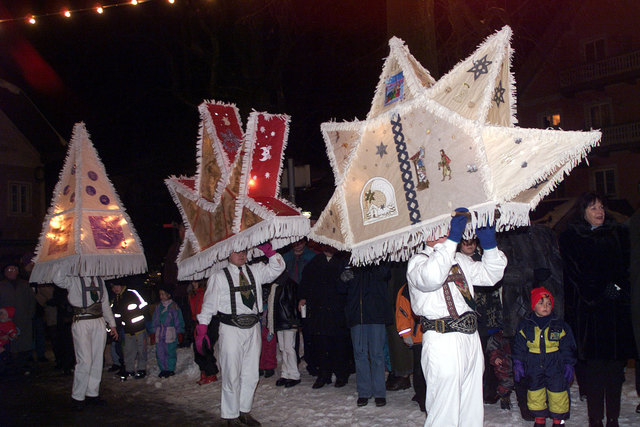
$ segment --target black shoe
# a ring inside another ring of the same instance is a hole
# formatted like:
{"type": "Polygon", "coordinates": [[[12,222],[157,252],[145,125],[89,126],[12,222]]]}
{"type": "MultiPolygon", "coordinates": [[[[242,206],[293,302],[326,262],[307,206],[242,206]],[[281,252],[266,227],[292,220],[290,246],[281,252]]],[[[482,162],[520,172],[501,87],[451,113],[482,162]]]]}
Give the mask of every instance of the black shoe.
{"type": "Polygon", "coordinates": [[[128,377],[134,377],[135,375],[135,373],[133,372],[125,372],[119,376],[121,381],[126,381],[128,377]]]}
{"type": "Polygon", "coordinates": [[[261,423],[259,422],[248,413],[240,412],[240,414],[238,418],[244,425],[249,426],[261,426],[261,423]]]}
{"type": "Polygon", "coordinates": [[[135,374],[134,378],[137,379],[142,379],[146,377],[146,370],[138,370],[135,374]]]}
{"type": "Polygon", "coordinates": [[[318,389],[322,387],[326,384],[331,384],[332,380],[331,381],[331,376],[327,376],[319,375],[312,387],[314,389],[318,389]]]}
{"type": "Polygon", "coordinates": [[[175,375],[175,372],[173,371],[165,371],[165,377],[167,378],[175,375]]]}
{"type": "Polygon", "coordinates": [[[259,376],[264,376],[265,372],[265,370],[263,369],[259,369],[259,376]]]}
{"type": "Polygon", "coordinates": [[[121,377],[126,376],[127,373],[124,367],[122,366],[120,366],[118,371],[117,371],[115,375],[121,377]]]}
{"type": "Polygon", "coordinates": [[[386,390],[391,391],[395,391],[407,389],[411,387],[411,383],[409,377],[394,376],[391,381],[387,381],[386,386],[386,390]]]}
{"type": "Polygon", "coordinates": [[[606,427],[619,427],[618,419],[616,418],[609,418],[606,423],[606,427]]]}
{"type": "Polygon", "coordinates": [[[89,405],[94,406],[98,406],[102,407],[107,405],[107,402],[99,396],[86,396],[85,399],[86,404],[89,405]]]}
{"type": "Polygon", "coordinates": [[[160,372],[158,375],[158,377],[163,378],[167,376],[166,373],[167,375],[167,371],[163,371],[165,370],[161,371],[160,372]]]}
{"type": "Polygon", "coordinates": [[[336,378],[336,381],[334,385],[336,388],[340,388],[345,386],[348,382],[348,377],[346,378],[336,378]]]}
{"type": "Polygon", "coordinates": [[[604,427],[601,419],[589,418],[589,427],[604,427]]]}
{"type": "Polygon", "coordinates": [[[122,366],[113,364],[108,370],[108,372],[117,372],[121,370],[121,367],[122,366]]]}
{"type": "Polygon", "coordinates": [[[485,397],[483,400],[484,404],[488,404],[491,405],[497,403],[500,398],[497,394],[496,395],[489,397],[485,397]]]}
{"type": "Polygon", "coordinates": [[[359,397],[357,400],[357,406],[359,407],[366,406],[368,403],[369,398],[359,397]]]}
{"type": "Polygon", "coordinates": [[[285,388],[290,388],[295,386],[302,382],[301,381],[300,379],[296,380],[290,379],[284,384],[285,388]]]}
{"type": "Polygon", "coordinates": [[[246,425],[242,423],[239,418],[235,418],[233,419],[226,419],[226,421],[225,425],[228,426],[242,426],[246,425]]]}
{"type": "Polygon", "coordinates": [[[276,381],[275,385],[278,386],[283,386],[287,383],[288,379],[284,378],[280,378],[276,381]]]}
{"type": "Polygon", "coordinates": [[[267,378],[271,377],[275,374],[275,370],[273,369],[265,369],[264,372],[264,377],[267,378]]]}
{"type": "Polygon", "coordinates": [[[376,407],[381,407],[386,405],[386,398],[381,398],[377,397],[379,398],[375,398],[375,403],[376,407]]]}
{"type": "Polygon", "coordinates": [[[510,410],[511,408],[510,396],[504,396],[500,398],[500,405],[501,409],[506,410],[510,410]]]}
{"type": "Polygon", "coordinates": [[[582,401],[586,401],[587,400],[587,396],[584,394],[580,394],[579,398],[581,402],[582,401]]]}
{"type": "Polygon", "coordinates": [[[85,404],[85,402],[84,401],[80,401],[72,398],[71,405],[71,410],[75,412],[79,412],[83,411],[85,404]]]}
{"type": "Polygon", "coordinates": [[[635,411],[636,413],[640,413],[640,404],[637,405],[639,406],[637,406],[635,411]]]}

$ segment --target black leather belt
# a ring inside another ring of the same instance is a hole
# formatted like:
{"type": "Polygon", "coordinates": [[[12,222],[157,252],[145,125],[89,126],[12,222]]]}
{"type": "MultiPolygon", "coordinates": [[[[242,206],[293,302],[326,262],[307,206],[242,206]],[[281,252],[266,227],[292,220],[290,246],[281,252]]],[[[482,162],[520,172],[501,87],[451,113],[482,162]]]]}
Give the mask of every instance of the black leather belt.
{"type": "Polygon", "coordinates": [[[93,319],[99,318],[103,316],[101,303],[95,303],[86,308],[82,307],[73,307],[74,316],[73,317],[73,321],[93,319]]]}
{"type": "Polygon", "coordinates": [[[223,313],[217,313],[221,323],[237,327],[243,329],[248,329],[254,326],[258,322],[260,318],[258,314],[243,314],[235,315],[223,313]]]}
{"type": "Polygon", "coordinates": [[[427,331],[432,330],[441,333],[458,332],[468,334],[474,334],[477,330],[477,316],[475,312],[467,312],[456,319],[449,317],[431,320],[421,316],[420,319],[421,328],[423,333],[427,331]]]}

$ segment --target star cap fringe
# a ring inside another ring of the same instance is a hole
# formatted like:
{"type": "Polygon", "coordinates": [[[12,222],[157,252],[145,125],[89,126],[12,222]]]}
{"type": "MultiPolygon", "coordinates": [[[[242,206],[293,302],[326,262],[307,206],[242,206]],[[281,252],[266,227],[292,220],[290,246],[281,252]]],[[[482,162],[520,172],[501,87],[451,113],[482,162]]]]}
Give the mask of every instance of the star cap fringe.
{"type": "Polygon", "coordinates": [[[65,161],[55,188],[52,202],[44,221],[34,260],[35,264],[29,280],[35,283],[51,283],[56,272],[61,268],[66,275],[115,277],[143,273],[147,271],[147,264],[142,245],[133,224],[107,175],[104,167],[91,141],[83,122],[75,124],[65,161]]]}
{"type": "Polygon", "coordinates": [[[473,214],[464,234],[471,238],[476,227],[494,223],[499,231],[529,224],[529,212],[600,142],[600,131],[580,132],[519,128],[515,126],[516,99],[515,82],[511,69],[511,28],[505,27],[484,41],[475,52],[436,82],[409,52],[403,41],[394,37],[389,42],[390,54],[386,59],[367,119],[363,121],[322,123],[321,127],[336,184],[335,192],[310,233],[309,238],[351,252],[351,263],[357,265],[376,263],[383,259],[398,261],[407,259],[429,241],[448,234],[451,211],[458,207],[467,207],[473,214]]]}
{"type": "Polygon", "coordinates": [[[178,279],[183,280],[193,280],[207,277],[228,264],[227,259],[232,252],[247,250],[249,259],[263,254],[254,247],[269,240],[275,250],[306,236],[310,228],[308,219],[302,215],[298,208],[286,200],[279,197],[279,186],[290,121],[289,116],[255,112],[250,113],[245,134],[236,105],[212,101],[207,101],[200,105],[201,124],[197,150],[198,171],[195,177],[170,177],[165,182],[181,214],[185,228],[185,237],[178,256],[178,279]]]}

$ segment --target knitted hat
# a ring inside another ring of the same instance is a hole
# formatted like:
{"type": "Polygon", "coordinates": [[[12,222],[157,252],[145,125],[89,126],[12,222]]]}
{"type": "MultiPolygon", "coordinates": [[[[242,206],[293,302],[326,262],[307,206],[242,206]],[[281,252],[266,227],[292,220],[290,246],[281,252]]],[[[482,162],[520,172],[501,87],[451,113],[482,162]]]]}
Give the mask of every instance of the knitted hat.
{"type": "Polygon", "coordinates": [[[553,310],[554,300],[553,296],[545,287],[540,287],[532,289],[531,294],[531,307],[533,311],[540,299],[547,296],[550,300],[552,308],[553,310]]]}

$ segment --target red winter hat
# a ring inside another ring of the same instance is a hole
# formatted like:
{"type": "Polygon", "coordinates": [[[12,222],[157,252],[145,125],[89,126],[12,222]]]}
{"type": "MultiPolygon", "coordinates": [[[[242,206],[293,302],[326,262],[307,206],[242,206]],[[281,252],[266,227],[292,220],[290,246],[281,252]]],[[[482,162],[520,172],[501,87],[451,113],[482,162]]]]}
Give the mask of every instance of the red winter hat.
{"type": "Polygon", "coordinates": [[[539,300],[544,297],[548,297],[550,300],[553,310],[554,300],[553,296],[546,288],[542,287],[540,287],[532,289],[531,294],[531,307],[533,311],[535,307],[539,300]]]}
{"type": "Polygon", "coordinates": [[[7,311],[8,317],[9,319],[13,319],[15,312],[15,308],[11,306],[7,306],[0,308],[1,309],[3,309],[7,311]]]}

